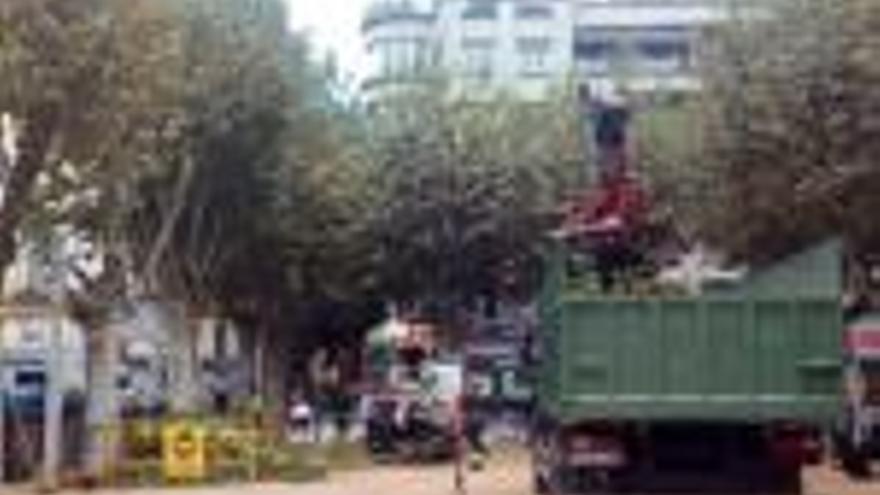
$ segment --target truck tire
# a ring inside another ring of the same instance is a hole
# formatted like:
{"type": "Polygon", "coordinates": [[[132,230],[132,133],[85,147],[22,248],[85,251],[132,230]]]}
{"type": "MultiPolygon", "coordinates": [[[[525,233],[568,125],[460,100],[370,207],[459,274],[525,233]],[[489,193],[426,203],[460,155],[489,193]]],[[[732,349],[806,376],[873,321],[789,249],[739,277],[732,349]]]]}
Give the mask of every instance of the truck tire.
{"type": "Polygon", "coordinates": [[[845,435],[839,434],[835,440],[835,455],[839,461],[842,469],[848,476],[854,479],[865,479],[871,476],[870,460],[864,450],[857,447],[845,435]]]}
{"type": "Polygon", "coordinates": [[[804,491],[804,487],[800,469],[785,469],[779,471],[774,478],[773,486],[771,488],[777,493],[788,495],[801,495],[804,491]]]}
{"type": "Polygon", "coordinates": [[[843,469],[851,478],[861,480],[870,478],[871,474],[870,460],[868,458],[863,452],[850,448],[841,456],[841,461],[843,469]]]}

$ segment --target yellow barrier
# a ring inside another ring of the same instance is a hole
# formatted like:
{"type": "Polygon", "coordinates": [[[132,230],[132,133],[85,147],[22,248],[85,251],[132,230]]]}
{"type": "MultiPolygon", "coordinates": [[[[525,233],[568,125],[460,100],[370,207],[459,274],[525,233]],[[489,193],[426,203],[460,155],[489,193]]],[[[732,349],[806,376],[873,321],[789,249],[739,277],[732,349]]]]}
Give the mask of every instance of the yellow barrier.
{"type": "Polygon", "coordinates": [[[224,418],[192,419],[179,418],[163,420],[130,420],[101,428],[100,434],[105,445],[110,445],[116,454],[109,465],[105,467],[102,483],[111,486],[135,486],[154,485],[165,482],[188,483],[239,481],[254,481],[262,479],[310,479],[324,475],[324,466],[316,462],[316,452],[307,447],[294,447],[287,444],[278,428],[264,427],[252,419],[230,419],[224,418]]]}
{"type": "Polygon", "coordinates": [[[162,436],[162,460],[163,472],[166,479],[176,481],[203,481],[206,476],[206,430],[204,426],[197,423],[186,421],[177,421],[163,425],[162,436]]]}

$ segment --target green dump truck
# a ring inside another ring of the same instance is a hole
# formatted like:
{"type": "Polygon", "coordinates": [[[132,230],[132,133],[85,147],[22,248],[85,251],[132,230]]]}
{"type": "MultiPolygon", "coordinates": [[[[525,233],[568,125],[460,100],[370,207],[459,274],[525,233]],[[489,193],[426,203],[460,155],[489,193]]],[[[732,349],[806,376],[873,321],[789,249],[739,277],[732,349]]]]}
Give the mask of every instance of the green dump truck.
{"type": "Polygon", "coordinates": [[[676,491],[676,484],[742,484],[744,489],[780,489],[787,492],[799,492],[801,467],[820,458],[822,433],[833,424],[840,410],[842,318],[840,307],[840,248],[833,242],[751,275],[733,285],[692,296],[618,296],[592,295],[570,274],[563,249],[552,258],[542,304],[542,329],[538,342],[537,399],[533,443],[535,490],[545,493],[581,493],[635,490],[652,486],[676,491]]]}

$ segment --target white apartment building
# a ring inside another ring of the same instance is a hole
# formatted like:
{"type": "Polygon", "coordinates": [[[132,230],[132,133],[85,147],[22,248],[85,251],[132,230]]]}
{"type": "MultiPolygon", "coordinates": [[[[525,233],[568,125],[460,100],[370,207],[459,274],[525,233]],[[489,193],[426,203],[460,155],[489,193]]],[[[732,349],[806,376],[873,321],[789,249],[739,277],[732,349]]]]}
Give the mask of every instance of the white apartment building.
{"type": "Polygon", "coordinates": [[[438,77],[445,79],[456,93],[463,91],[471,95],[505,90],[525,99],[541,99],[551,89],[574,83],[596,99],[625,89],[631,92],[688,91],[700,88],[696,68],[699,58],[699,40],[704,30],[730,17],[731,0],[380,0],[367,9],[362,27],[372,69],[363,86],[367,100],[374,101],[405,87],[438,77]]]}

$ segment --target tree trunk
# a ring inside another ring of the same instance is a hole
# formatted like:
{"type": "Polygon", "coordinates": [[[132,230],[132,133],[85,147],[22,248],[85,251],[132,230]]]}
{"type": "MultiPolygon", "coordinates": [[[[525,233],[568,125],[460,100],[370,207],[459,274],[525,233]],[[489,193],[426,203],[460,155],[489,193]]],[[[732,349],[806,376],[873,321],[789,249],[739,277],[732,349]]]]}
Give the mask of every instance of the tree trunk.
{"type": "Polygon", "coordinates": [[[197,320],[188,318],[184,309],[169,304],[171,307],[166,321],[170,332],[170,338],[172,343],[171,356],[171,382],[170,387],[172,412],[179,414],[189,414],[195,412],[198,408],[198,362],[196,345],[198,340],[197,320]]]}
{"type": "Polygon", "coordinates": [[[116,455],[119,412],[116,390],[116,381],[119,351],[116,324],[108,322],[90,330],[87,337],[87,402],[86,421],[88,433],[86,455],[86,466],[88,474],[100,480],[116,455]]]}
{"type": "Polygon", "coordinates": [[[19,226],[29,207],[29,200],[38,176],[46,167],[46,160],[52,139],[52,127],[58,115],[54,107],[48,107],[35,110],[26,116],[22,130],[16,143],[17,158],[10,168],[8,179],[4,185],[2,207],[0,211],[0,287],[4,287],[6,270],[15,259],[17,252],[16,236],[19,226]]]}
{"type": "Polygon", "coordinates": [[[62,383],[62,354],[63,350],[62,337],[62,325],[60,315],[54,315],[51,321],[50,342],[47,365],[46,395],[44,405],[43,454],[43,488],[49,490],[55,490],[59,487],[60,473],[62,465],[64,410],[64,387],[62,383]]]}
{"type": "Polygon", "coordinates": [[[173,193],[168,211],[163,217],[160,229],[149,251],[144,265],[143,276],[147,282],[148,287],[155,288],[158,280],[158,272],[161,260],[171,243],[175,229],[181,218],[188,203],[187,195],[195,175],[195,163],[190,159],[185,159],[173,193]]]}
{"type": "Polygon", "coordinates": [[[285,346],[280,334],[277,330],[266,328],[262,332],[266,334],[263,340],[266,344],[263,355],[263,386],[261,393],[267,414],[277,422],[282,421],[285,415],[286,391],[287,375],[289,370],[285,366],[288,362],[285,346]]]}

